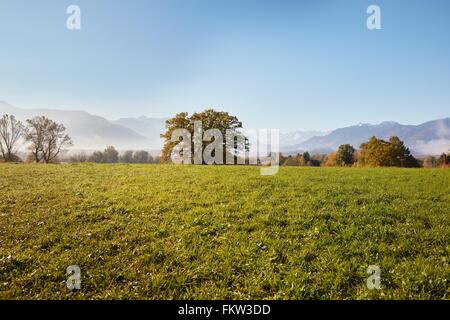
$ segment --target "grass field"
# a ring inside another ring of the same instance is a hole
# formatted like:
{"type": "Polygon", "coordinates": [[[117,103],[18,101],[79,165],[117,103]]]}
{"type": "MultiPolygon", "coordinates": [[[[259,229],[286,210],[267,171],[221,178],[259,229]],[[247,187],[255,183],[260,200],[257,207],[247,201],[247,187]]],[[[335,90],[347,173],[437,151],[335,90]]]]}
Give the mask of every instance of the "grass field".
{"type": "Polygon", "coordinates": [[[283,167],[277,176],[260,176],[257,167],[231,166],[113,165],[85,164],[63,165],[0,164],[0,298],[31,299],[108,299],[112,298],[131,299],[365,299],[450,299],[450,170],[399,169],[317,168],[283,167]],[[66,286],[66,267],[77,264],[81,269],[81,291],[70,292],[66,286]],[[381,269],[381,290],[369,290],[366,286],[368,265],[378,265],[381,269]]]}

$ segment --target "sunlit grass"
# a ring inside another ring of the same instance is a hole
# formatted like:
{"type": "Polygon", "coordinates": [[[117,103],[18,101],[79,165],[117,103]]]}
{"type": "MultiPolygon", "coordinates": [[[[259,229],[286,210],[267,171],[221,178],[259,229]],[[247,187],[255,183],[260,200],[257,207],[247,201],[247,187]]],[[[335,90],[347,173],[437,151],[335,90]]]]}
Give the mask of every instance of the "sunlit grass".
{"type": "Polygon", "coordinates": [[[282,167],[277,176],[261,176],[257,167],[235,166],[109,165],[90,164],[72,165],[12,165],[0,164],[0,298],[40,298],[63,299],[69,298],[210,299],[300,299],[403,298],[434,299],[449,298],[450,214],[450,170],[327,168],[282,167]],[[66,268],[70,265],[79,265],[82,273],[81,291],[71,293],[66,286],[66,268]],[[381,290],[369,290],[366,286],[368,265],[378,265],[381,269],[381,290]]]}

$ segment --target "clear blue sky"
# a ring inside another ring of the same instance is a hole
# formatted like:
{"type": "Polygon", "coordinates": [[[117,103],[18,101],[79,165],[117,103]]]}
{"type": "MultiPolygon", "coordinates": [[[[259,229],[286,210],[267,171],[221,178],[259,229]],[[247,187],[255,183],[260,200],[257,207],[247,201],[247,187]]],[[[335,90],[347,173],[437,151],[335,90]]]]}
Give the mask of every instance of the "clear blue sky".
{"type": "Polygon", "coordinates": [[[450,1],[400,0],[391,1],[370,0],[287,1],[241,0],[159,0],[126,1],[104,0],[1,0],[0,5],[0,99],[20,107],[44,107],[62,109],[80,109],[112,119],[133,116],[166,117],[181,111],[194,112],[210,106],[236,114],[247,127],[310,130],[326,130],[362,122],[376,123],[386,120],[415,124],[450,115],[450,1]],[[82,12],[82,31],[66,30],[66,8],[71,4],[80,5],[82,12]],[[369,31],[366,27],[367,8],[371,3],[381,6],[382,30],[369,31]]]}

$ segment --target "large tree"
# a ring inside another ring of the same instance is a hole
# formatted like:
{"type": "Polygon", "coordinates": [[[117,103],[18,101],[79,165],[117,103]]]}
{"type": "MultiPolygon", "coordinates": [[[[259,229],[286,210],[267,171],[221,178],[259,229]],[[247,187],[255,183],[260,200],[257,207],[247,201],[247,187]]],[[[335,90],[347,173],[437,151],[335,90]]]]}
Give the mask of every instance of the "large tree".
{"type": "Polygon", "coordinates": [[[391,165],[401,167],[418,167],[420,166],[417,160],[411,154],[409,149],[405,146],[403,141],[402,141],[396,136],[392,136],[389,141],[391,148],[391,165]]]}
{"type": "Polygon", "coordinates": [[[66,132],[64,125],[55,122],[44,116],[39,116],[32,119],[27,120],[28,125],[25,131],[24,138],[30,143],[29,147],[33,159],[37,162],[43,162],[48,163],[56,161],[61,152],[67,147],[72,146],[73,144],[72,140],[66,132]]]}
{"type": "Polygon", "coordinates": [[[409,150],[399,138],[394,136],[387,141],[373,137],[366,143],[361,144],[360,149],[360,159],[359,157],[360,164],[373,167],[384,166],[411,167],[416,167],[420,166],[418,162],[411,154],[409,150]]]}
{"type": "Polygon", "coordinates": [[[15,154],[16,150],[16,146],[24,130],[24,127],[20,121],[16,120],[14,116],[6,114],[0,118],[0,150],[2,158],[6,161],[17,161],[18,159],[17,155],[15,154]]]}
{"type": "MultiPolygon", "coordinates": [[[[198,146],[202,155],[207,147],[212,142],[220,144],[223,153],[220,155],[213,154],[213,156],[218,156],[222,158],[224,162],[227,154],[235,157],[241,151],[245,150],[248,146],[248,141],[239,130],[243,126],[237,117],[231,115],[227,112],[216,111],[212,109],[208,109],[202,112],[192,114],[192,116],[185,112],[179,113],[173,118],[166,120],[166,132],[160,136],[165,140],[162,152],[161,162],[170,162],[171,158],[172,152],[179,141],[172,138],[177,129],[186,129],[191,137],[190,147],[192,158],[192,162],[196,163],[194,158],[196,145],[194,142],[194,131],[196,130],[195,123],[201,123],[202,132],[199,136],[201,141],[199,141],[198,146]],[[212,139],[203,139],[203,133],[210,129],[216,129],[222,135],[222,140],[216,141],[216,137],[208,137],[212,139]],[[226,144],[227,138],[232,139],[234,143],[231,146],[226,144]]],[[[203,159],[202,163],[205,163],[203,159]]]]}

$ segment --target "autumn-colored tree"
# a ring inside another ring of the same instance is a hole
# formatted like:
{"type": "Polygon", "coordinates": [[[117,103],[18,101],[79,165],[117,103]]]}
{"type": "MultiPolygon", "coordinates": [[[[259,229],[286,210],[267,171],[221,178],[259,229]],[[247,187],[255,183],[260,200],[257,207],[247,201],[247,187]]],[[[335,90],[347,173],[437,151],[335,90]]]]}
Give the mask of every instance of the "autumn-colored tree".
{"type": "Polygon", "coordinates": [[[380,166],[390,166],[390,159],[389,154],[390,150],[389,143],[383,140],[377,138],[374,136],[369,139],[368,143],[364,143],[360,145],[361,155],[361,159],[364,163],[365,166],[375,167],[380,166]]]}
{"type": "Polygon", "coordinates": [[[178,143],[178,141],[172,141],[172,137],[176,129],[187,129],[192,135],[193,131],[193,125],[189,116],[187,112],[181,112],[174,117],[167,120],[165,125],[166,129],[165,133],[161,134],[161,138],[164,138],[164,144],[160,161],[163,163],[166,162],[170,162],[171,154],[173,149],[178,143]]]}
{"type": "Polygon", "coordinates": [[[322,161],[322,166],[326,166],[328,167],[333,166],[337,166],[337,152],[331,152],[325,157],[323,163],[322,161]]]}
{"type": "Polygon", "coordinates": [[[285,166],[299,166],[298,155],[296,156],[289,155],[285,160],[283,164],[285,166]]]}
{"type": "Polygon", "coordinates": [[[412,167],[418,167],[420,166],[417,160],[411,155],[409,150],[398,137],[393,136],[387,141],[382,140],[372,136],[367,143],[361,144],[359,161],[363,162],[365,166],[377,167],[382,166],[412,167]]]}
{"type": "Polygon", "coordinates": [[[355,163],[353,164],[354,166],[363,167],[366,165],[364,157],[364,153],[360,150],[356,150],[355,153],[355,163]]]}
{"type": "MultiPolygon", "coordinates": [[[[222,155],[224,163],[227,154],[236,157],[239,151],[247,150],[248,146],[248,141],[239,130],[243,126],[237,117],[231,115],[227,112],[217,111],[213,109],[208,109],[202,112],[192,114],[192,116],[185,112],[179,113],[173,118],[166,120],[166,132],[160,136],[164,139],[164,146],[162,151],[161,162],[170,162],[171,158],[172,152],[179,141],[173,141],[173,135],[176,129],[185,129],[189,132],[191,139],[191,147],[192,163],[194,159],[194,131],[196,122],[201,122],[201,126],[203,133],[210,129],[215,129],[219,130],[222,136],[222,141],[217,142],[222,145],[223,154],[222,155]],[[226,145],[227,138],[234,141],[234,145],[226,145]]],[[[208,141],[203,141],[203,134],[199,133],[201,140],[200,145],[202,154],[207,146],[216,140],[208,141]]]]}

